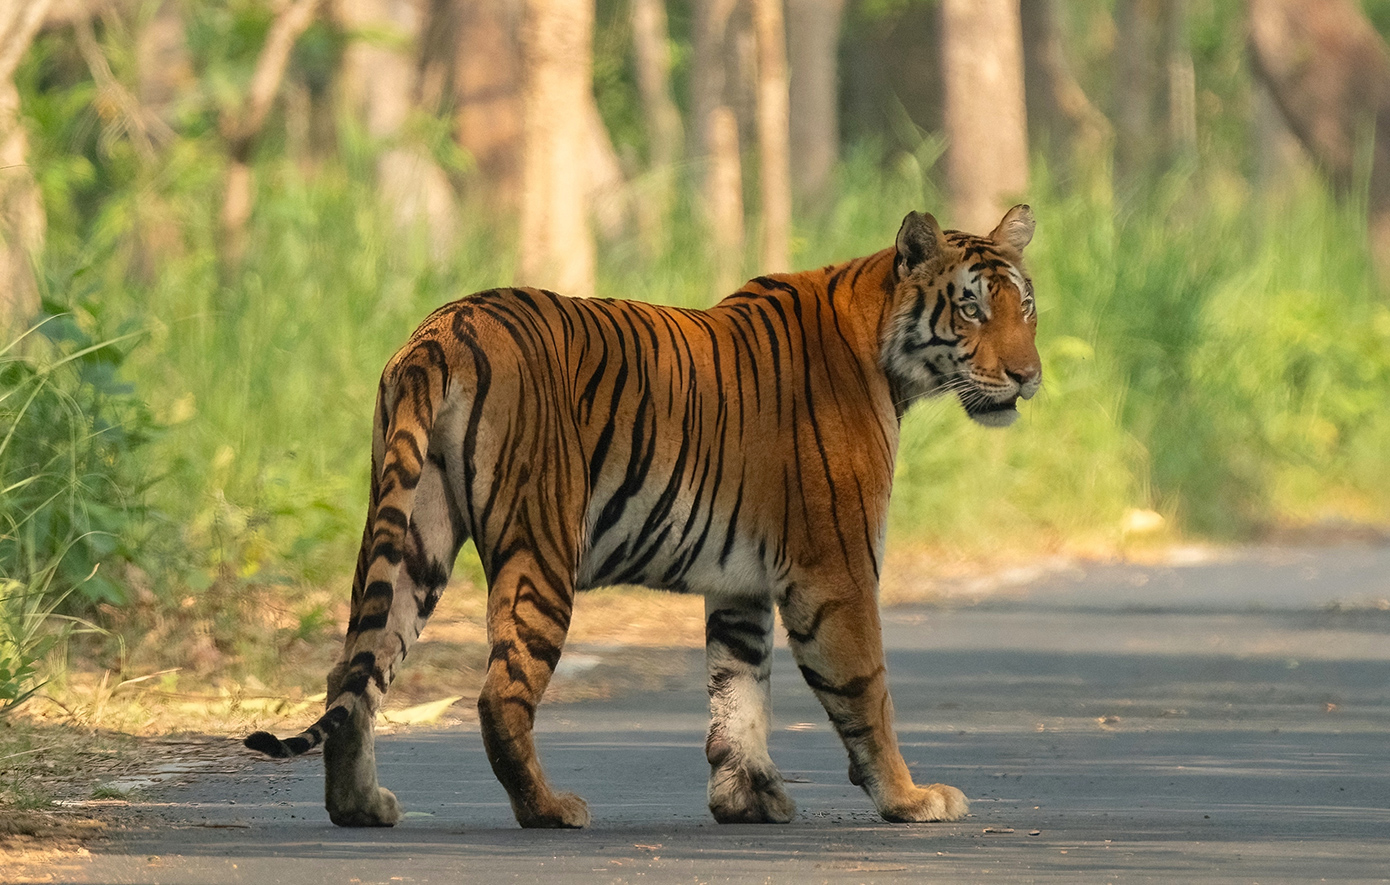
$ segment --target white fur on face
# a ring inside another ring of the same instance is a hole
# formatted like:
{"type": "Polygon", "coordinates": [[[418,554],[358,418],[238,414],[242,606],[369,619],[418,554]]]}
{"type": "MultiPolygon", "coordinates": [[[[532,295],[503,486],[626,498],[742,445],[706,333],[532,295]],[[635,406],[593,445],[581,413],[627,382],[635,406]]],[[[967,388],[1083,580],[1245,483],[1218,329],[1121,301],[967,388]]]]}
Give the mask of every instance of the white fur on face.
{"type": "MultiPolygon", "coordinates": [[[[883,365],[900,385],[908,401],[955,390],[971,405],[967,410],[975,422],[992,427],[1005,427],[1017,420],[1018,413],[1010,404],[998,409],[979,409],[981,403],[1003,403],[1015,397],[1030,398],[1041,383],[1035,376],[1019,383],[1005,373],[1001,379],[976,374],[952,323],[957,313],[963,310],[975,312],[975,316],[964,315],[961,321],[985,323],[992,318],[996,307],[985,273],[962,264],[937,289],[922,285],[906,296],[906,307],[893,319],[884,344],[883,365]]],[[[1018,267],[1011,265],[1002,270],[1019,294],[1026,319],[1034,314],[1028,282],[1018,267]]]]}

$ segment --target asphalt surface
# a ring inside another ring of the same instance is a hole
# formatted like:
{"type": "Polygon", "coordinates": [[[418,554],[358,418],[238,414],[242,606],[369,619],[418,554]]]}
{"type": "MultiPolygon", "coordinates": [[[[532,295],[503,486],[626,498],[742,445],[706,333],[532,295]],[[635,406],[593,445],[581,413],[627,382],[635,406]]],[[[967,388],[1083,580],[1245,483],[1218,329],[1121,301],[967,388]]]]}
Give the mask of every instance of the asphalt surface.
{"type": "MultiPolygon", "coordinates": [[[[702,653],[679,648],[690,674],[663,693],[540,707],[539,742],[551,779],[589,799],[594,825],[583,831],[522,831],[489,769],[475,726],[385,735],[378,744],[382,782],[396,791],[409,815],[390,830],[343,830],[331,826],[321,805],[321,761],[317,756],[286,763],[244,758],[213,766],[173,769],[174,777],[147,790],[131,827],[84,858],[45,871],[54,881],[131,883],[510,882],[1232,882],[1390,882],[1390,548],[1249,551],[1232,560],[1176,567],[1104,566],[1058,572],[977,605],[893,608],[884,613],[889,669],[905,755],[920,782],[941,781],[961,787],[973,801],[971,817],[952,824],[886,825],[846,778],[844,752],[783,648],[775,661],[773,751],[801,811],[792,824],[718,826],[706,812],[702,653]]],[[[606,650],[588,647],[582,660],[601,659],[606,650]]]]}

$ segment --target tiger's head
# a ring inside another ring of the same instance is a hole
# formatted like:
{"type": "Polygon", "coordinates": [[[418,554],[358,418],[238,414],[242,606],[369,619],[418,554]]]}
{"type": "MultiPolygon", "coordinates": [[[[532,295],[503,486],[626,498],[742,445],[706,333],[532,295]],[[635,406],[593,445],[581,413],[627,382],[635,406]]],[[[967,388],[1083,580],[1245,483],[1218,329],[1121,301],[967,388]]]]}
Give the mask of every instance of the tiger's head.
{"type": "Polygon", "coordinates": [[[886,330],[881,359],[903,406],[921,397],[955,391],[969,416],[981,425],[1005,427],[1017,420],[1016,400],[1031,398],[1041,385],[1041,363],[1034,341],[1037,321],[1032,282],[1023,268],[1022,253],[1032,237],[1036,222],[1028,205],[1018,205],[1009,210],[993,232],[984,237],[942,229],[931,214],[912,212],[904,220],[896,241],[894,310],[886,330]]]}

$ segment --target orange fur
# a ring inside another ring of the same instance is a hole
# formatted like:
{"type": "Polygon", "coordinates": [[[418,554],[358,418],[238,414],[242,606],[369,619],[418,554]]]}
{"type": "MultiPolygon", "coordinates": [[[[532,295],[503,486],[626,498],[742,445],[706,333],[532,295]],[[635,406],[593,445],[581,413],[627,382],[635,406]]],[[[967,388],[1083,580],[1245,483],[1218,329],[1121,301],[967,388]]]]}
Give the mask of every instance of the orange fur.
{"type": "Polygon", "coordinates": [[[329,815],[343,825],[392,824],[400,806],[376,781],[370,721],[401,661],[429,617],[462,542],[473,537],[489,582],[488,627],[492,651],[479,706],[487,754],[524,826],[583,826],[589,817],[582,799],[550,788],[531,737],[535,711],[561,653],[576,591],[600,585],[635,584],[705,595],[712,722],[707,743],[711,810],[720,821],[785,821],[795,812],[766,749],[772,606],[780,607],[797,662],[846,745],[853,778],[891,821],[954,819],[968,807],[961,791],[941,785],[915,786],[898,751],[886,681],[876,599],[901,414],[915,398],[954,391],[972,416],[986,424],[1007,424],[1040,383],[1031,286],[1020,259],[1034,227],[1028,207],[1015,207],[988,238],[941,231],[930,215],[909,214],[893,248],[817,271],[759,277],[709,310],[683,310],[640,303],[564,297],[533,289],[490,290],[447,305],[428,317],[383,372],[374,433],[372,490],[343,657],[330,676],[328,711],[310,730],[285,742],[259,732],[247,744],[275,755],[294,755],[326,740],[329,815]]]}

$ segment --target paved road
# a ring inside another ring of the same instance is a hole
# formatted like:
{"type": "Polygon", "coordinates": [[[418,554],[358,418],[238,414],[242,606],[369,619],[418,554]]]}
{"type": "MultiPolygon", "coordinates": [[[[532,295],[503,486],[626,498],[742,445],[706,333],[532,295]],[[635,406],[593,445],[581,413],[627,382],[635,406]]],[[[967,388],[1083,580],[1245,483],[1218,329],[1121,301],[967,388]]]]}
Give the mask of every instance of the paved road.
{"type": "Polygon", "coordinates": [[[583,832],[542,832],[517,829],[473,727],[389,735],[379,743],[383,782],[396,790],[411,815],[392,831],[334,829],[322,809],[320,759],[281,763],[251,760],[154,788],[138,826],[72,867],[50,870],[60,881],[153,883],[486,882],[1253,882],[1390,881],[1390,548],[1348,548],[1322,551],[1254,551],[1233,561],[1180,567],[1106,566],[1054,574],[1005,599],[960,608],[914,607],[887,611],[885,629],[904,752],[920,779],[955,783],[973,799],[972,817],[956,824],[887,825],[875,817],[865,796],[846,782],[844,754],[783,648],[776,659],[774,752],[802,814],[787,826],[717,826],[704,811],[704,699],[699,653],[682,650],[691,674],[665,693],[541,708],[541,747],[554,781],[589,798],[595,824],[583,832]]]}

